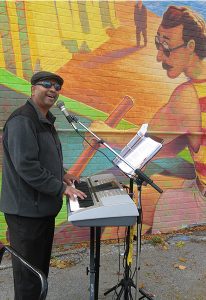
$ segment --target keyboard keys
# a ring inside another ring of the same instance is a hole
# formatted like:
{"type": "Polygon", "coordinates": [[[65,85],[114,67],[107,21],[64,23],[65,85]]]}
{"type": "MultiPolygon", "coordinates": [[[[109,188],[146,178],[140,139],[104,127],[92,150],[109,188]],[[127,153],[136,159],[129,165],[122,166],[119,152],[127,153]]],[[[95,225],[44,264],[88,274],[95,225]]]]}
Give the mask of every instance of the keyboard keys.
{"type": "Polygon", "coordinates": [[[81,182],[75,182],[75,188],[80,190],[86,194],[88,198],[82,199],[78,197],[77,197],[80,208],[84,208],[86,207],[93,206],[94,204],[92,197],[92,194],[91,193],[88,185],[87,182],[83,181],[79,181],[81,182]]]}

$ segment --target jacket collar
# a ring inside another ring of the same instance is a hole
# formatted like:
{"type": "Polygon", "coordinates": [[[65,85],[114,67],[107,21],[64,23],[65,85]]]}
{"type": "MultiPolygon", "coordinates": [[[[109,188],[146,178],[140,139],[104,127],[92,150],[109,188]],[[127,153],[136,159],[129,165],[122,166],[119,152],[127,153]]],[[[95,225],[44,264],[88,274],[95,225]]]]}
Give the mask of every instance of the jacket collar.
{"type": "Polygon", "coordinates": [[[37,114],[40,121],[44,123],[54,124],[54,123],[56,119],[56,117],[54,117],[54,116],[49,110],[46,117],[42,114],[38,107],[33,101],[30,97],[28,100],[28,101],[31,106],[32,104],[32,106],[35,110],[37,114]]]}

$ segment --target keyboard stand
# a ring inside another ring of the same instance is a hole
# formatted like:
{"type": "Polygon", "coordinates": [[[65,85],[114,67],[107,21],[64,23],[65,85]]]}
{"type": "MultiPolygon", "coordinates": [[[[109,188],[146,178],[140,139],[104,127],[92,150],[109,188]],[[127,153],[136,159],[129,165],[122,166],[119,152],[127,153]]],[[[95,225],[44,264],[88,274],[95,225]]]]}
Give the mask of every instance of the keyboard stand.
{"type": "Polygon", "coordinates": [[[101,227],[91,227],[90,230],[90,267],[89,271],[87,268],[87,276],[90,271],[90,300],[98,300],[99,281],[99,277],[100,257],[100,247],[101,231],[101,227]]]}

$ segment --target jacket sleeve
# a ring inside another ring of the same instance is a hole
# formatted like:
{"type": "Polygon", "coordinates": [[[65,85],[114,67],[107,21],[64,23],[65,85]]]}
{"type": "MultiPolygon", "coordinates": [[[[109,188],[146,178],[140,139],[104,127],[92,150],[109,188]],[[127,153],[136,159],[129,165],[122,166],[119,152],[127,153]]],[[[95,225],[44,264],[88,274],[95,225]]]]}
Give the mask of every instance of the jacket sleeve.
{"type": "Polygon", "coordinates": [[[8,122],[6,127],[7,139],[7,145],[10,158],[18,175],[29,185],[36,190],[40,192],[54,196],[58,196],[62,195],[66,187],[64,183],[59,180],[48,170],[41,166],[40,162],[38,159],[39,148],[38,144],[36,131],[33,122],[27,117],[19,116],[15,117],[8,122]]]}

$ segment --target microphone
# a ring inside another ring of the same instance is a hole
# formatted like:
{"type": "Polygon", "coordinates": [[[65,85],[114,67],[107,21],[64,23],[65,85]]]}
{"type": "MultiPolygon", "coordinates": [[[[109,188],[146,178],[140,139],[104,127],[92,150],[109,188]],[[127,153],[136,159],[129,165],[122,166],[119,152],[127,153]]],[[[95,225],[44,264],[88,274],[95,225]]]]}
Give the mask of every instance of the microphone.
{"type": "Polygon", "coordinates": [[[77,122],[77,118],[76,117],[69,114],[64,104],[64,102],[60,101],[58,101],[56,105],[62,112],[68,121],[70,123],[77,122]]]}

